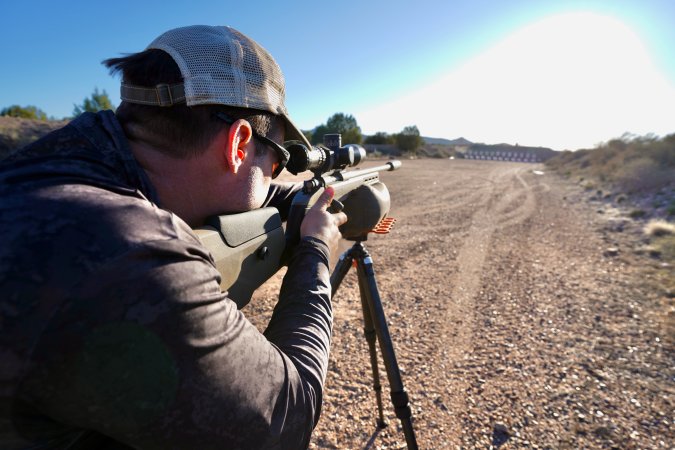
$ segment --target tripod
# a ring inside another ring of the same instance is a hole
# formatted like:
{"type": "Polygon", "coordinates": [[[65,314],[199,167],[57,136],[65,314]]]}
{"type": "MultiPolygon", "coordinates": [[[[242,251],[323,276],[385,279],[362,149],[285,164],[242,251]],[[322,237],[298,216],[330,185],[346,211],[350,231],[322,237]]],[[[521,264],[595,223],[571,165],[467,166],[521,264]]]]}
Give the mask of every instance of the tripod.
{"type": "Polygon", "coordinates": [[[357,275],[364,321],[364,333],[368,343],[373,377],[373,385],[376,396],[379,416],[377,422],[378,427],[383,428],[387,426],[383,414],[382,397],[377,358],[377,351],[375,345],[376,337],[379,344],[390,387],[391,398],[397,418],[401,421],[408,449],[418,449],[411,419],[412,415],[408,396],[404,388],[380,298],[374,274],[373,261],[362,242],[365,237],[356,240],[355,244],[341,256],[331,276],[332,295],[334,295],[345,276],[354,262],[356,262],[357,275]]]}

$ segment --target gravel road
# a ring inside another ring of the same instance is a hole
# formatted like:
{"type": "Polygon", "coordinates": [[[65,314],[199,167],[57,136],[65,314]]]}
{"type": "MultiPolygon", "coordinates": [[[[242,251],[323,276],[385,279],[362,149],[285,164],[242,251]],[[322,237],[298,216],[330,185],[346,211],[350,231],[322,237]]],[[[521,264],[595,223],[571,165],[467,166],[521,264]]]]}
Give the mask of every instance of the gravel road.
{"type": "MultiPolygon", "coordinates": [[[[390,216],[398,219],[390,235],[372,237],[365,243],[373,259],[380,294],[404,385],[410,396],[414,427],[420,449],[524,448],[557,449],[596,448],[673,448],[675,441],[673,427],[674,357],[672,315],[666,315],[666,299],[649,286],[649,257],[637,254],[638,226],[603,205],[590,204],[585,192],[545,171],[543,166],[521,163],[428,159],[404,161],[401,170],[380,174],[393,196],[390,216]]],[[[355,270],[349,272],[334,299],[334,339],[322,413],[310,449],[406,449],[405,439],[389,397],[389,386],[379,354],[384,397],[384,408],[389,427],[377,429],[377,411],[355,270]]],[[[244,312],[261,330],[270,317],[282,272],[260,288],[244,312]]]]}

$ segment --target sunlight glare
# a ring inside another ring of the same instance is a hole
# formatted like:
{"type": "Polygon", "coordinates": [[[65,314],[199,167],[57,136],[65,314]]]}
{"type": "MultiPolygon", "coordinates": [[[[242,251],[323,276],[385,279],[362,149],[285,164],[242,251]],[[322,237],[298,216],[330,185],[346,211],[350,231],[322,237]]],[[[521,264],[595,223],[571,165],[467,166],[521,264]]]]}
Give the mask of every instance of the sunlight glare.
{"type": "Polygon", "coordinates": [[[501,42],[435,82],[381,106],[355,115],[368,135],[377,131],[399,132],[406,125],[417,124],[423,136],[453,138],[462,136],[475,141],[548,146],[557,149],[589,147],[628,132],[639,134],[654,133],[663,134],[675,131],[672,120],[672,106],[675,102],[675,89],[656,68],[642,42],[632,30],[616,19],[591,13],[575,13],[554,16],[521,29],[501,42]]]}

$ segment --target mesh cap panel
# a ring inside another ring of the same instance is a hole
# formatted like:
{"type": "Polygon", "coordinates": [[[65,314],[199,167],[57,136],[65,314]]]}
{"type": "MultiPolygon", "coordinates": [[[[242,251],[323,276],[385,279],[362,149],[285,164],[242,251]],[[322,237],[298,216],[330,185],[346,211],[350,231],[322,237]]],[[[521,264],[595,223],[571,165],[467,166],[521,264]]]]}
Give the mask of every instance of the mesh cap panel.
{"type": "Polygon", "coordinates": [[[286,117],[288,113],[284,105],[285,95],[284,79],[281,70],[270,54],[258,44],[239,32],[229,27],[202,26],[198,25],[174,29],[162,34],[146,48],[163,50],[172,56],[180,69],[184,80],[186,103],[190,106],[194,105],[219,104],[263,110],[286,117]]]}

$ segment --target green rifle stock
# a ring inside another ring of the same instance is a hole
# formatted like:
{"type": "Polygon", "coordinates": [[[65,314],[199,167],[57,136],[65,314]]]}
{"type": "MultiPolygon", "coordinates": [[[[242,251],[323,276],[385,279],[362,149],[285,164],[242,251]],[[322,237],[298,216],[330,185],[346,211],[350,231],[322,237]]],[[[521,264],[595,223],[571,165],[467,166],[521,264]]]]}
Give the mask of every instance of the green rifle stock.
{"type": "Polygon", "coordinates": [[[286,264],[291,253],[300,240],[300,225],[306,213],[318,199],[324,187],[332,186],[335,191],[334,198],[341,203],[349,221],[340,227],[343,238],[351,240],[365,240],[366,236],[389,212],[390,198],[386,187],[379,179],[379,172],[397,170],[401,165],[400,161],[391,161],[382,166],[348,171],[336,171],[326,176],[316,176],[305,183],[304,189],[295,194],[290,209],[285,232],[278,210],[270,207],[237,214],[230,214],[210,217],[204,226],[193,229],[196,235],[210,252],[221,275],[221,289],[241,308],[248,304],[254,291],[286,264]]]}

